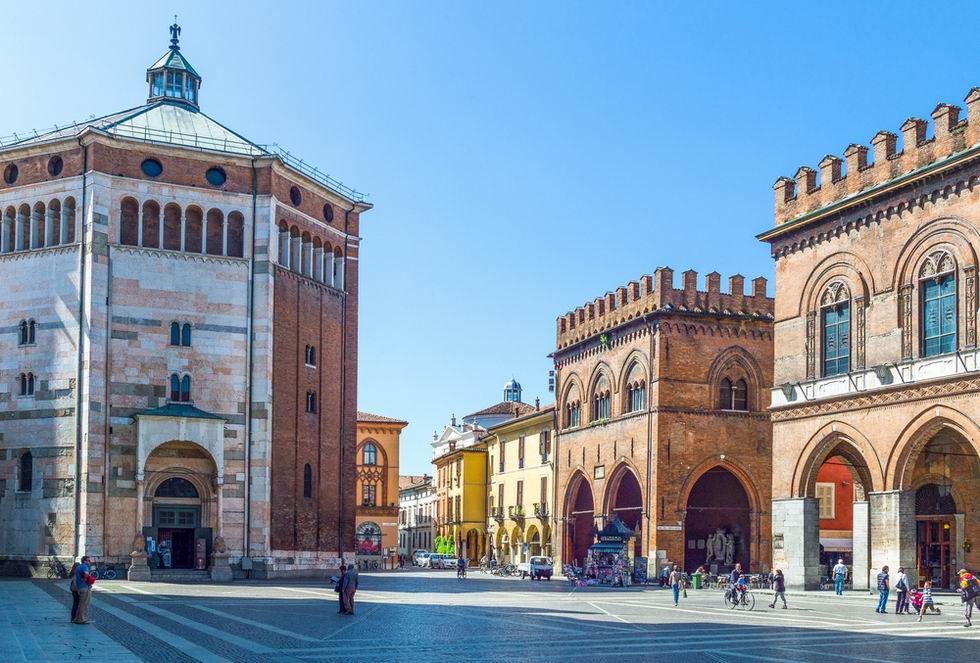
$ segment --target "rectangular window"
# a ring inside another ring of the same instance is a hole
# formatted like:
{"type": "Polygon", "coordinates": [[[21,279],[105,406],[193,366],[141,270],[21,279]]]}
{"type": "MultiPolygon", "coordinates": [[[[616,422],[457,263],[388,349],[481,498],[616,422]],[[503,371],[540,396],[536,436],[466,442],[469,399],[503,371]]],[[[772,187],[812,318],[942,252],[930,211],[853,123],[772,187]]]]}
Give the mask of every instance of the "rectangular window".
{"type": "Polygon", "coordinates": [[[375,506],[376,492],[376,485],[372,483],[364,483],[362,490],[362,504],[365,506],[375,506]]]}
{"type": "Polygon", "coordinates": [[[151,96],[155,97],[164,95],[164,75],[161,71],[153,74],[152,81],[152,87],[151,96]]]}
{"type": "Polygon", "coordinates": [[[497,501],[498,507],[501,512],[503,511],[505,506],[504,501],[504,484],[498,484],[498,494],[497,501]]]}
{"type": "Polygon", "coordinates": [[[825,308],[822,312],[822,340],[823,376],[829,376],[843,374],[849,372],[849,304],[845,303],[825,308]]]}
{"type": "Polygon", "coordinates": [[[455,511],[457,520],[462,520],[461,501],[461,497],[456,495],[455,500],[455,511]]]}
{"type": "Polygon", "coordinates": [[[544,475],[540,480],[540,503],[542,511],[544,511],[544,508],[548,501],[548,494],[547,490],[548,482],[548,478],[544,475]]]}
{"type": "Polygon", "coordinates": [[[956,350],[956,326],[957,322],[956,305],[955,278],[952,273],[922,282],[922,329],[923,341],[922,354],[927,357],[952,352],[956,350]]]}
{"type": "Polygon", "coordinates": [[[523,481],[517,481],[517,490],[516,507],[523,507],[523,481]]]}
{"type": "Polygon", "coordinates": [[[835,484],[831,483],[816,483],[815,490],[817,498],[819,502],[819,519],[831,519],[835,518],[835,484]]]}
{"type": "Polygon", "coordinates": [[[518,442],[518,469],[523,469],[524,466],[525,436],[521,435],[518,442]]]}
{"type": "Polygon", "coordinates": [[[499,466],[499,472],[505,472],[505,462],[506,440],[501,439],[500,449],[499,466]]]}
{"type": "Polygon", "coordinates": [[[539,435],[539,451],[542,458],[542,462],[546,462],[550,451],[550,431],[544,430],[539,435]]]}
{"type": "Polygon", "coordinates": [[[167,85],[166,96],[177,98],[183,98],[183,76],[180,72],[172,72],[167,72],[167,85]]]}

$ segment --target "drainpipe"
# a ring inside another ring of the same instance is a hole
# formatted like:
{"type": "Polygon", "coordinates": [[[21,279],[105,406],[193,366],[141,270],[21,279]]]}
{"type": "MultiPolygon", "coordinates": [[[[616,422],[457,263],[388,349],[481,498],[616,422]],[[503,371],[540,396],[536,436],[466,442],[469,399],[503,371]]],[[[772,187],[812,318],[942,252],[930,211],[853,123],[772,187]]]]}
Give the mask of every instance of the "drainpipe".
{"type": "Polygon", "coordinates": [[[76,216],[75,223],[77,229],[79,212],[82,216],[80,237],[79,260],[79,305],[76,380],[76,398],[75,419],[76,429],[75,452],[75,482],[74,547],[73,554],[76,560],[81,554],[80,542],[81,534],[81,507],[82,423],[81,414],[83,401],[82,392],[82,385],[84,358],[84,320],[86,283],[85,254],[86,247],[85,234],[85,215],[87,211],[87,186],[88,152],[87,146],[82,145],[80,137],[78,141],[83,150],[82,192],[81,206],[76,205],[76,216]]]}
{"type": "Polygon", "coordinates": [[[249,260],[249,286],[247,294],[247,308],[248,312],[246,341],[247,345],[246,364],[244,456],[244,508],[243,557],[250,557],[250,465],[252,442],[252,433],[251,414],[252,410],[253,360],[254,293],[255,285],[255,253],[257,237],[257,175],[254,157],[251,162],[252,178],[252,236],[249,260]]]}
{"type": "Polygon", "coordinates": [[[102,559],[106,558],[108,550],[107,546],[108,540],[107,526],[108,521],[110,428],[110,393],[111,371],[111,311],[112,281],[111,242],[107,241],[106,248],[107,287],[106,298],[106,325],[104,394],[103,415],[104,446],[103,467],[103,501],[102,508],[103,516],[102,539],[102,559]]]}
{"type": "Polygon", "coordinates": [[[338,533],[338,553],[343,557],[345,500],[344,501],[345,450],[347,427],[345,412],[347,393],[347,382],[346,378],[347,368],[347,328],[346,324],[347,310],[347,289],[349,282],[347,276],[349,260],[349,213],[354,210],[356,206],[352,204],[352,208],[344,210],[344,252],[343,281],[344,287],[341,293],[342,300],[341,321],[342,326],[341,333],[342,366],[341,375],[341,395],[340,412],[341,429],[340,460],[338,484],[339,488],[338,533]]]}

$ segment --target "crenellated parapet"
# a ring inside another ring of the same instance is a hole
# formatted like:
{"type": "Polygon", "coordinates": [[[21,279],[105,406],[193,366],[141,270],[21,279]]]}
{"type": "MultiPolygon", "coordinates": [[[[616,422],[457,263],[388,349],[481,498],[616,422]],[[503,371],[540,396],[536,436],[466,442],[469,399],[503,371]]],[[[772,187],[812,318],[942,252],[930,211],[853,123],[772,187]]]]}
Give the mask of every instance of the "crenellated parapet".
{"type": "Polygon", "coordinates": [[[928,122],[920,118],[909,118],[900,126],[902,151],[898,151],[898,134],[881,130],[871,138],[871,148],[857,144],[849,145],[841,157],[827,154],[818,164],[819,171],[807,166],[800,167],[793,178],[782,176],[774,183],[775,199],[775,226],[779,225],[961,152],[980,143],[980,88],[973,88],[965,98],[967,112],[965,120],[960,118],[961,107],[940,103],[932,112],[933,136],[926,138],[928,122]]]}
{"type": "Polygon", "coordinates": [[[682,287],[673,288],[673,270],[665,267],[656,270],[653,276],[647,275],[618,288],[556,319],[556,348],[561,349],[611,329],[629,321],[657,311],[671,311],[726,316],[773,317],[773,299],[766,295],[767,281],[763,276],[751,280],[751,294],[744,293],[744,277],[737,274],[729,277],[727,291],[721,291],[721,275],[716,271],[705,276],[704,291],[697,288],[698,273],[692,269],[682,273],[682,287]]]}

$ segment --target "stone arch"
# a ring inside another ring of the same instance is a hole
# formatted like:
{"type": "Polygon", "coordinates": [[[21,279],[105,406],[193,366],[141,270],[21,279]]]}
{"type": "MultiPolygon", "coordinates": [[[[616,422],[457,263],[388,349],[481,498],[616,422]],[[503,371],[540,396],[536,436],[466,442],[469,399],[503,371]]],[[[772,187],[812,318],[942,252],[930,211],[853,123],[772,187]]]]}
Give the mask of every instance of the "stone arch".
{"type": "Polygon", "coordinates": [[[237,211],[233,211],[229,213],[227,220],[227,250],[226,254],[231,257],[244,257],[244,217],[242,213],[237,211]]]}
{"type": "Polygon", "coordinates": [[[184,233],[184,243],[183,250],[192,253],[204,253],[204,214],[201,208],[195,205],[189,205],[185,210],[184,233]]]}
{"type": "Polygon", "coordinates": [[[649,362],[645,354],[640,349],[633,349],[627,356],[621,365],[620,378],[617,388],[620,393],[625,393],[627,385],[634,377],[634,370],[638,369],[641,373],[640,378],[648,384],[650,381],[650,375],[649,362]]]}
{"type": "Polygon", "coordinates": [[[534,556],[541,555],[543,550],[542,532],[540,530],[535,524],[529,525],[525,534],[525,540],[528,546],[528,556],[534,556]]]}
{"type": "Polygon", "coordinates": [[[926,408],[910,421],[900,435],[889,458],[885,478],[886,490],[900,490],[909,488],[912,482],[912,474],[919,456],[926,445],[944,428],[948,428],[959,434],[980,458],[980,426],[969,417],[956,409],[943,405],[937,405],[926,408]]]}
{"type": "Polygon", "coordinates": [[[142,206],[141,232],[142,246],[149,248],[162,248],[159,246],[160,236],[160,218],[161,208],[159,203],[154,200],[145,200],[142,206]]]}
{"type": "Polygon", "coordinates": [[[748,474],[740,466],[725,459],[708,459],[688,475],[682,490],[679,512],[683,514],[684,528],[682,542],[697,541],[711,543],[714,533],[724,532],[734,547],[716,548],[711,561],[706,557],[710,546],[697,547],[683,546],[684,571],[693,571],[701,564],[720,563],[727,572],[730,552],[732,563],[741,562],[746,569],[763,558],[760,524],[760,500],[758,491],[748,474]]]}
{"type": "Polygon", "coordinates": [[[974,226],[956,218],[947,217],[932,220],[920,226],[904,245],[894,267],[891,284],[892,288],[898,288],[904,285],[914,285],[917,280],[918,269],[925,256],[940,248],[947,248],[960,269],[970,267],[976,268],[978,262],[976,246],[980,244],[980,234],[974,226]]]}
{"type": "Polygon", "coordinates": [[[677,508],[678,512],[685,513],[690,495],[697,481],[710,470],[716,467],[720,467],[730,472],[738,479],[748,498],[750,507],[753,512],[760,512],[763,507],[760,494],[747,470],[741,464],[727,457],[725,458],[711,457],[703,461],[693,468],[688,474],[678,493],[677,508]]]}
{"type": "Polygon", "coordinates": [[[576,469],[570,476],[563,498],[564,529],[563,536],[563,558],[566,563],[582,562],[589,547],[594,541],[593,532],[595,525],[595,500],[593,486],[583,471],[576,469]]]}
{"type": "Polygon", "coordinates": [[[834,421],[825,425],[812,436],[798,457],[793,477],[792,495],[798,497],[815,497],[816,476],[822,464],[832,455],[842,456],[848,462],[863,484],[866,492],[875,492],[884,490],[885,483],[882,463],[870,441],[858,430],[852,426],[840,421],[834,421]]]}
{"type": "Polygon", "coordinates": [[[120,202],[119,229],[119,243],[124,245],[133,246],[138,246],[139,203],[135,198],[126,196],[120,202]]]}
{"type": "Polygon", "coordinates": [[[863,297],[865,301],[870,301],[870,297],[877,291],[873,273],[865,261],[853,253],[843,251],[831,255],[820,262],[811,272],[801,292],[797,315],[801,315],[818,309],[821,296],[827,285],[836,280],[846,284],[853,298],[863,297]]]}
{"type": "Polygon", "coordinates": [[[62,226],[63,220],[62,205],[60,199],[54,198],[48,202],[47,211],[48,217],[45,224],[45,246],[51,246],[60,245],[62,237],[62,226]]]}
{"type": "Polygon", "coordinates": [[[224,213],[219,209],[213,208],[208,210],[206,217],[206,226],[205,253],[209,255],[223,255],[224,251],[224,235],[225,231],[224,222],[224,213]]]}
{"type": "Polygon", "coordinates": [[[635,542],[637,555],[641,555],[643,547],[643,534],[642,529],[645,499],[639,473],[634,465],[624,459],[616,466],[606,482],[602,505],[602,513],[607,523],[616,516],[637,535],[635,542]]]}
{"type": "Polygon", "coordinates": [[[163,209],[163,245],[161,248],[168,250],[180,250],[181,246],[181,223],[182,211],[179,205],[171,202],[165,205],[163,209]]]}
{"type": "Polygon", "coordinates": [[[570,426],[571,408],[574,406],[578,408],[579,418],[581,413],[581,408],[584,392],[583,384],[579,376],[575,372],[571,372],[563,381],[561,398],[559,402],[559,408],[560,424],[562,428],[566,428],[570,426]]]}
{"type": "Polygon", "coordinates": [[[76,203],[74,197],[68,195],[63,202],[63,212],[64,222],[63,235],[65,238],[65,243],[74,243],[76,231],[75,225],[76,221],[75,215],[76,211],[76,203]]]}

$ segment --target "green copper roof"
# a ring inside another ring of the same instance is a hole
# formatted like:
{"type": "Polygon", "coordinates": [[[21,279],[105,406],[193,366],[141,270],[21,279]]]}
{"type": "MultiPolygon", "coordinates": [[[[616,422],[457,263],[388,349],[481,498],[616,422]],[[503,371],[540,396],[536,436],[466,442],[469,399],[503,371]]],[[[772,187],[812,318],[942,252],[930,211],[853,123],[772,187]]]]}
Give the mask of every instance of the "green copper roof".
{"type": "Polygon", "coordinates": [[[171,48],[168,52],[159,58],[147,71],[165,68],[175,69],[187,71],[198,78],[202,78],[194,69],[182,54],[177,50],[171,48]]]}
{"type": "Polygon", "coordinates": [[[186,403],[169,403],[159,408],[144,411],[137,414],[136,416],[171,417],[176,417],[219,420],[225,420],[225,418],[211,413],[206,412],[186,403]]]}

